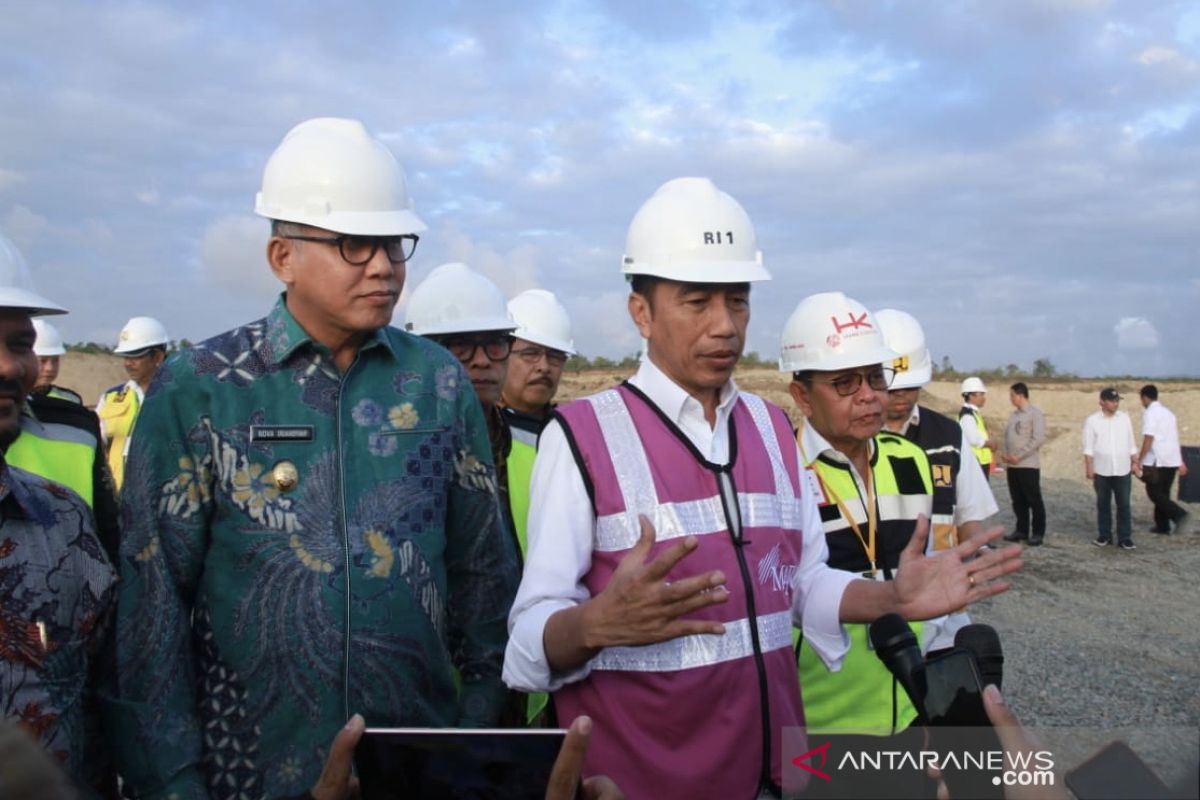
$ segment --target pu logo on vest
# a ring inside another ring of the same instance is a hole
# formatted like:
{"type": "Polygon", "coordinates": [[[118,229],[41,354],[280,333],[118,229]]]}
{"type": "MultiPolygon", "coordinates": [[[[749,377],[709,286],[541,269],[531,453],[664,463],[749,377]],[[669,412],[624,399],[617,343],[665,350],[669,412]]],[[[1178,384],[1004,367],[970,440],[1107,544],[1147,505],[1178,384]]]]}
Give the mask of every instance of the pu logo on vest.
{"type": "Polygon", "coordinates": [[[703,241],[705,245],[722,244],[734,245],[734,235],[732,231],[720,232],[709,232],[707,231],[703,233],[703,241]]]}
{"type": "Polygon", "coordinates": [[[953,484],[951,466],[946,464],[930,464],[933,481],[933,486],[940,488],[950,488],[953,484]]]}
{"type": "Polygon", "coordinates": [[[910,365],[909,358],[906,356],[901,356],[893,360],[893,369],[898,374],[908,372],[910,365]]]}
{"type": "Polygon", "coordinates": [[[760,585],[767,585],[769,580],[773,591],[790,591],[794,577],[798,569],[799,564],[781,564],[781,546],[777,544],[758,562],[758,578],[760,585]]]}

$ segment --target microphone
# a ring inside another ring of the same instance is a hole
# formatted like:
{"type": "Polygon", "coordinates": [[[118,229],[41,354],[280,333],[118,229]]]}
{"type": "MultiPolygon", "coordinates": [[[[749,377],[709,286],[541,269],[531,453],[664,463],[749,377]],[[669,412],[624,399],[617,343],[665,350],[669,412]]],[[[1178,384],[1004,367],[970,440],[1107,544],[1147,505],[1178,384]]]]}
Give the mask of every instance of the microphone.
{"type": "Polygon", "coordinates": [[[985,624],[970,624],[959,629],[955,635],[954,646],[959,649],[965,650],[973,656],[979,669],[980,675],[985,686],[990,683],[1001,689],[1004,658],[999,635],[993,627],[985,624]]]}
{"type": "Polygon", "coordinates": [[[869,637],[876,654],[904,689],[916,709],[921,723],[925,725],[927,718],[924,701],[927,690],[924,668],[924,660],[915,635],[905,620],[898,614],[891,613],[879,617],[869,625],[869,637]]]}

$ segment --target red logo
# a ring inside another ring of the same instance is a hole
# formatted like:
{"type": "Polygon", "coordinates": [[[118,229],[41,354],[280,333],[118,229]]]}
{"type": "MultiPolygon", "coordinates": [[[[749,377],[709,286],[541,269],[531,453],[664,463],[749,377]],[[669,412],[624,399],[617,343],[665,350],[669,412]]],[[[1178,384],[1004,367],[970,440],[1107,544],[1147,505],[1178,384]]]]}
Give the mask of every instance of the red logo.
{"type": "Polygon", "coordinates": [[[837,333],[829,335],[826,339],[826,343],[829,347],[833,349],[837,349],[841,344],[841,338],[837,333]]]}
{"type": "Polygon", "coordinates": [[[872,325],[866,321],[868,313],[864,311],[861,316],[856,318],[853,312],[848,312],[848,322],[840,324],[836,318],[831,316],[831,321],[834,325],[837,333],[841,333],[844,330],[861,328],[872,329],[872,325]]]}
{"type": "Polygon", "coordinates": [[[827,781],[831,780],[830,775],[804,761],[817,754],[821,755],[819,767],[823,768],[826,764],[828,752],[831,742],[826,743],[803,754],[792,759],[792,764],[815,776],[827,781]]]}

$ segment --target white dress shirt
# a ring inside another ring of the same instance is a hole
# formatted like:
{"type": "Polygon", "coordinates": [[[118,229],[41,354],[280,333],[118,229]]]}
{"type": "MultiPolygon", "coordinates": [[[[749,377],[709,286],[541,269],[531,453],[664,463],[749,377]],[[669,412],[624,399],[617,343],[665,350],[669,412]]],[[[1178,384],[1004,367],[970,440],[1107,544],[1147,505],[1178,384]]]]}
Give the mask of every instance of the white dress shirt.
{"type": "Polygon", "coordinates": [[[1154,401],[1145,409],[1142,421],[1142,436],[1153,436],[1152,447],[1141,463],[1146,466],[1179,467],[1182,463],[1182,456],[1175,414],[1158,401],[1154,401]]]}
{"type": "MultiPolygon", "coordinates": [[[[978,426],[974,414],[960,416],[959,422],[960,426],[964,433],[968,445],[973,448],[982,448],[987,440],[978,426]]],[[[980,409],[969,403],[964,403],[963,407],[970,409],[978,414],[982,413],[980,409]]]]}
{"type": "MultiPolygon", "coordinates": [[[[560,424],[555,419],[542,432],[531,480],[527,552],[522,581],[509,617],[509,637],[502,677],[510,687],[525,691],[554,691],[566,684],[585,678],[590,670],[589,664],[565,673],[551,673],[542,641],[547,619],[556,612],[585,602],[591,596],[582,579],[590,571],[595,519],[585,485],[560,424]]],[[[850,643],[839,622],[842,593],[856,575],[827,567],[828,550],[814,497],[802,475],[797,500],[802,503],[803,535],[801,561],[793,581],[793,618],[820,657],[832,670],[838,670],[850,643]]],[[[705,420],[702,405],[661,371],[648,357],[629,382],[644,393],[711,463],[725,464],[728,460],[728,419],[740,391],[732,380],[721,389],[714,427],[705,420]]]]}
{"type": "Polygon", "coordinates": [[[1139,448],[1134,436],[1130,418],[1126,412],[1118,410],[1110,416],[1101,411],[1095,412],[1086,419],[1083,430],[1083,455],[1092,457],[1094,473],[1101,476],[1116,477],[1127,475],[1131,473],[1131,458],[1139,453],[1139,448]]]}

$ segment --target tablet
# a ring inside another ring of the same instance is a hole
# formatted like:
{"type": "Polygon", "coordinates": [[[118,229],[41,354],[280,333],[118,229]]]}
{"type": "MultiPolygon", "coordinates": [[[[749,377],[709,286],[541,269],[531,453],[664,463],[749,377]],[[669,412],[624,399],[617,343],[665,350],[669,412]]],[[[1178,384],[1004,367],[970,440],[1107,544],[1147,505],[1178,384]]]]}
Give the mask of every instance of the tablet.
{"type": "Polygon", "coordinates": [[[355,752],[355,762],[364,800],[412,800],[417,797],[436,800],[543,800],[551,771],[566,733],[563,729],[467,729],[367,728],[355,752]]]}

